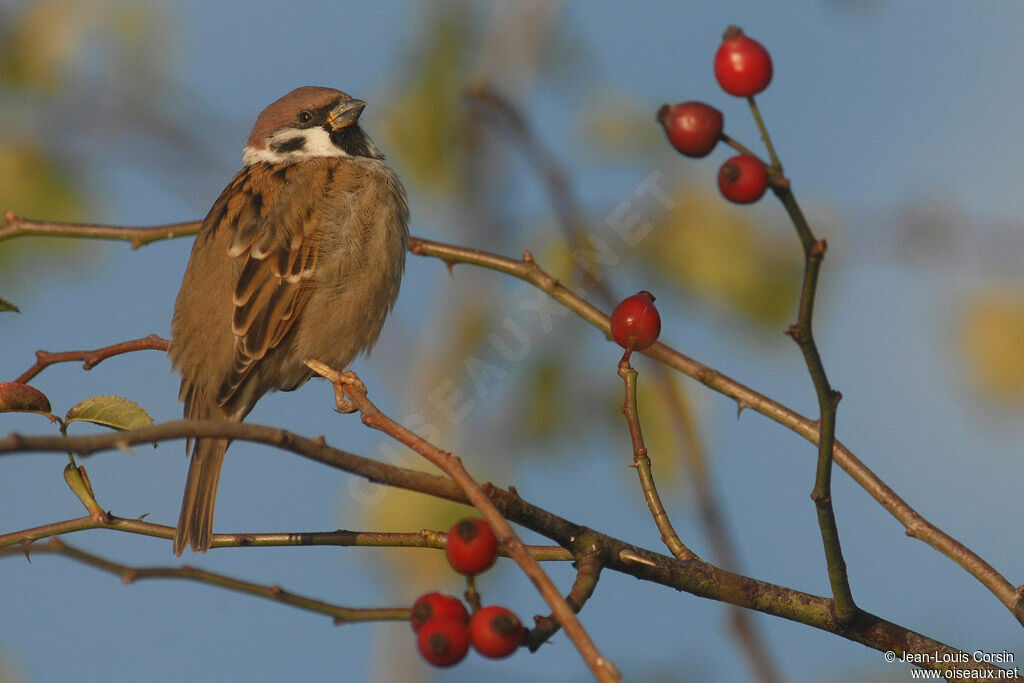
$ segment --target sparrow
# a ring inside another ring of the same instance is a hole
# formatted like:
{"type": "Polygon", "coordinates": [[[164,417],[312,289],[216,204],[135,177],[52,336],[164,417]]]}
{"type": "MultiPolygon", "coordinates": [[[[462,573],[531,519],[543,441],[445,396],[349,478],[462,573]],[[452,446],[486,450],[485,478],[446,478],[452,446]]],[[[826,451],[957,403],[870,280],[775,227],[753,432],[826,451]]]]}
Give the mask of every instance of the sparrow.
{"type": "MultiPolygon", "coordinates": [[[[243,152],[243,166],[216,200],[197,234],[175,306],[168,355],[181,380],[179,396],[187,419],[242,421],[262,396],[271,390],[294,391],[313,375],[304,362],[311,357],[340,370],[372,348],[399,291],[408,240],[408,207],[404,188],[376,146],[357,124],[366,103],[336,89],[307,86],[294,90],[266,107],[257,119],[243,152]]],[[[199,437],[185,444],[191,458],[173,549],[179,557],[189,544],[195,551],[207,552],[211,544],[215,500],[222,463],[230,440],[199,437]]]]}

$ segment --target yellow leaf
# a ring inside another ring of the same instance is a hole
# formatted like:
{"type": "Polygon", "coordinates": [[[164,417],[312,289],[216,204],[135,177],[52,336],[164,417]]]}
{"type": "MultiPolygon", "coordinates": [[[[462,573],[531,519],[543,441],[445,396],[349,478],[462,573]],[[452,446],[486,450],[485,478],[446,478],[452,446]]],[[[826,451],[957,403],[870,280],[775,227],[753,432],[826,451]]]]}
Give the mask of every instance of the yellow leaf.
{"type": "Polygon", "coordinates": [[[1019,402],[1024,398],[1024,295],[1014,289],[1003,287],[976,292],[962,304],[957,325],[957,338],[967,374],[976,391],[991,399],[1019,402]]]}

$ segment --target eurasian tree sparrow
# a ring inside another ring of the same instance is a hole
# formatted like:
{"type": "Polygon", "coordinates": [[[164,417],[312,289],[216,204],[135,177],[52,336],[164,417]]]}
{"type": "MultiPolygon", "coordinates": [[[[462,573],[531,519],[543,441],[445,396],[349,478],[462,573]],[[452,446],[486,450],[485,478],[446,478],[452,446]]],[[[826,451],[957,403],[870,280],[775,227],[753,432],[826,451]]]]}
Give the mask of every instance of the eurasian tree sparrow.
{"type": "MultiPolygon", "coordinates": [[[[312,376],[304,361],[314,358],[341,370],[361,352],[371,350],[399,290],[408,239],[408,209],[404,188],[357,122],[365,103],[335,89],[302,86],[268,106],[258,117],[243,153],[243,167],[214,203],[196,238],[175,307],[169,353],[173,367],[182,375],[180,394],[186,418],[242,420],[268,390],[295,390],[312,376]]],[[[190,442],[191,461],[173,548],[179,557],[187,545],[204,553],[211,545],[215,500],[222,461],[230,440],[203,437],[190,442]]]]}

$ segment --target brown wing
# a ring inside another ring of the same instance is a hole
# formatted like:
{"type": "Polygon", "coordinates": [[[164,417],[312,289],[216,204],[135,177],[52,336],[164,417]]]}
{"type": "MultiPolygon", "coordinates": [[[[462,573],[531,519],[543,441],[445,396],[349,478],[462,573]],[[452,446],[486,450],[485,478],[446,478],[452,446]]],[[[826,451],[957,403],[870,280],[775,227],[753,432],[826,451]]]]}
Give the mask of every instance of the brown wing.
{"type": "Polygon", "coordinates": [[[313,275],[319,258],[324,187],[330,182],[331,164],[307,162],[291,164],[258,164],[253,166],[225,207],[228,216],[235,214],[237,219],[221,222],[233,226],[234,232],[228,251],[229,256],[241,260],[241,268],[234,289],[232,327],[235,338],[233,366],[222,379],[216,402],[223,406],[239,404],[250,407],[257,397],[239,396],[249,376],[267,354],[278,346],[292,328],[311,292],[313,275]]]}

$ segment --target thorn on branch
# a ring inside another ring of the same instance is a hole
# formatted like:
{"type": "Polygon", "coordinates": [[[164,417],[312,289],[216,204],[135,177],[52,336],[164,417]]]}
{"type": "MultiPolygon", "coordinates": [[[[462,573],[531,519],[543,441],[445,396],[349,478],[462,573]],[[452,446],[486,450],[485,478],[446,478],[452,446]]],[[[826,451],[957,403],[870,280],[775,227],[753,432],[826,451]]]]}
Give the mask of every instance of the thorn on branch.
{"type": "Polygon", "coordinates": [[[618,556],[620,560],[627,564],[640,564],[648,566],[657,566],[657,563],[641,556],[628,549],[623,549],[618,552],[618,556]]]}
{"type": "Polygon", "coordinates": [[[738,421],[741,416],[743,411],[751,407],[751,405],[745,401],[741,400],[736,400],[737,406],[736,417],[738,421]]]}

